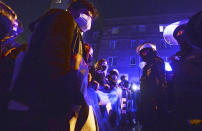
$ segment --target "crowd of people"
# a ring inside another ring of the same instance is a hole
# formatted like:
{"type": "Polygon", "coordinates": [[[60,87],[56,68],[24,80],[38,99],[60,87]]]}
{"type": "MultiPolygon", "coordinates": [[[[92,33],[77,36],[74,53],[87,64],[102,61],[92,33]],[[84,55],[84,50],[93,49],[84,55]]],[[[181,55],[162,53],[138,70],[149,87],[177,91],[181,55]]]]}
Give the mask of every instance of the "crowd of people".
{"type": "Polygon", "coordinates": [[[178,26],[174,31],[173,36],[177,41],[181,50],[169,58],[173,71],[169,76],[165,70],[165,65],[163,59],[159,57],[154,43],[145,43],[138,46],[136,51],[145,63],[140,81],[140,90],[135,99],[132,95],[131,84],[126,79],[125,75],[120,76],[117,69],[108,70],[108,64],[106,59],[100,59],[93,65],[93,49],[91,45],[83,40],[83,33],[90,30],[92,22],[98,17],[98,13],[94,6],[89,2],[85,0],[78,0],[71,2],[69,7],[65,10],[59,9],[51,9],[30,25],[30,29],[32,33],[28,44],[20,44],[15,42],[15,38],[23,32],[23,25],[18,19],[17,14],[7,5],[0,1],[0,84],[0,130],[5,131],[92,131],[122,131],[128,128],[141,127],[141,131],[197,131],[202,130],[202,36],[202,11],[191,17],[188,23],[178,26]],[[134,111],[129,107],[131,99],[138,109],[134,111]],[[117,82],[120,77],[122,82],[117,82]]]}

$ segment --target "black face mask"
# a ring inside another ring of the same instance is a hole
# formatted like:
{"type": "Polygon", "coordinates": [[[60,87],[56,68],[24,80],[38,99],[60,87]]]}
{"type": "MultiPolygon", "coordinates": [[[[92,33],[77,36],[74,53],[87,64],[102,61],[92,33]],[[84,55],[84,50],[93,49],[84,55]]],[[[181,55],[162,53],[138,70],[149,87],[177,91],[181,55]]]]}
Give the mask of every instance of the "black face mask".
{"type": "Polygon", "coordinates": [[[184,34],[183,34],[175,39],[177,40],[177,41],[180,47],[181,51],[183,51],[188,50],[191,46],[189,43],[188,45],[189,41],[189,40],[185,32],[184,34]]]}
{"type": "Polygon", "coordinates": [[[108,68],[107,67],[106,65],[101,65],[101,70],[104,71],[108,68]]]}
{"type": "Polygon", "coordinates": [[[97,69],[97,70],[104,71],[108,68],[107,67],[106,65],[100,65],[97,69]]]}
{"type": "Polygon", "coordinates": [[[148,49],[143,49],[146,50],[147,52],[147,54],[145,55],[143,55],[143,50],[140,52],[140,55],[142,59],[144,62],[148,62],[152,60],[155,56],[155,52],[151,49],[150,48],[148,49]]]}
{"type": "Polygon", "coordinates": [[[112,81],[117,82],[118,75],[117,77],[117,75],[113,75],[110,77],[112,81]]]}

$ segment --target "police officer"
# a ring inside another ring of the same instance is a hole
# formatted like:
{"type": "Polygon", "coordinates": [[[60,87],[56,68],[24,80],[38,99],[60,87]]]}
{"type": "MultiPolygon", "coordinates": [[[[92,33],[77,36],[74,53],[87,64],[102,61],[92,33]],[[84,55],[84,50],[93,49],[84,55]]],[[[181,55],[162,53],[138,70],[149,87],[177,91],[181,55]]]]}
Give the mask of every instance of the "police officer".
{"type": "Polygon", "coordinates": [[[187,29],[186,27],[187,34],[190,40],[191,44],[196,46],[200,48],[201,50],[202,48],[202,41],[201,37],[202,33],[202,11],[199,11],[199,12],[192,16],[187,24],[187,29]]]}
{"type": "Polygon", "coordinates": [[[110,87],[110,91],[111,90],[119,85],[118,84],[119,73],[117,69],[114,69],[110,71],[108,77],[107,75],[108,81],[108,83],[110,87]]]}
{"type": "Polygon", "coordinates": [[[127,88],[129,88],[129,83],[126,79],[126,77],[127,76],[123,75],[120,77],[121,81],[119,84],[119,86],[127,88]]]}
{"type": "Polygon", "coordinates": [[[109,89],[109,86],[107,82],[107,78],[106,77],[108,68],[108,64],[106,59],[101,59],[99,60],[98,60],[94,66],[95,67],[91,67],[90,70],[90,72],[92,76],[92,80],[93,88],[97,90],[100,89],[98,90],[106,91],[104,90],[109,89]]]}
{"type": "Polygon", "coordinates": [[[202,66],[201,68],[202,62],[202,50],[199,48],[193,45],[190,40],[187,31],[187,24],[184,24],[179,26],[174,30],[173,36],[177,41],[180,47],[180,51],[176,53],[177,54],[172,57],[171,61],[175,67],[173,79],[174,90],[175,100],[175,120],[178,120],[175,123],[174,127],[177,127],[177,129],[182,130],[193,130],[192,120],[201,120],[202,118],[202,107],[200,103],[202,100],[202,85],[201,81],[202,77],[202,66]]]}
{"type": "Polygon", "coordinates": [[[154,44],[150,43],[146,43],[137,47],[137,52],[146,64],[143,69],[143,73],[141,77],[141,83],[140,87],[141,93],[141,101],[139,104],[137,116],[143,126],[143,131],[146,130],[154,131],[157,130],[164,130],[161,128],[165,127],[164,122],[164,118],[166,113],[165,106],[166,102],[165,101],[165,91],[166,87],[165,72],[165,67],[164,62],[157,54],[156,47],[154,44]]]}

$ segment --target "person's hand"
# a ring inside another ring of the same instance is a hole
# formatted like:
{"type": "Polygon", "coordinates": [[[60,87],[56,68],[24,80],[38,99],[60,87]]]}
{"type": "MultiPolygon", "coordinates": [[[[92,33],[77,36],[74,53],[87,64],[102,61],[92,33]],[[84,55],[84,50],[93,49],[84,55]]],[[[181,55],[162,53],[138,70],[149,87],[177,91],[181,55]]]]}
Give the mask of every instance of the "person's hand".
{"type": "Polygon", "coordinates": [[[107,84],[104,85],[105,89],[110,89],[110,86],[107,84]]]}
{"type": "Polygon", "coordinates": [[[97,81],[93,81],[93,88],[96,90],[98,90],[100,86],[100,85],[97,81]]]}

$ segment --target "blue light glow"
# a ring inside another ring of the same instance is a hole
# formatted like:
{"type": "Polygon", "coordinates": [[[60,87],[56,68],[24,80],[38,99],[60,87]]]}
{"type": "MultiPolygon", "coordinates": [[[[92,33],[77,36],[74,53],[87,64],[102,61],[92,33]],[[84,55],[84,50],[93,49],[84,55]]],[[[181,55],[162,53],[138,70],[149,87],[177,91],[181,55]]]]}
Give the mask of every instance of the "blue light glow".
{"type": "Polygon", "coordinates": [[[165,70],[168,71],[172,71],[172,68],[168,62],[165,62],[165,70]]]}
{"type": "Polygon", "coordinates": [[[122,82],[120,81],[122,80],[118,79],[118,83],[122,82]]]}
{"type": "Polygon", "coordinates": [[[133,91],[137,91],[140,90],[140,86],[136,85],[138,84],[133,83],[132,88],[133,91]]]}
{"type": "Polygon", "coordinates": [[[122,89],[120,88],[117,89],[118,95],[121,95],[122,93],[122,89]]]}

